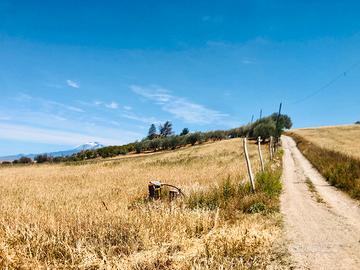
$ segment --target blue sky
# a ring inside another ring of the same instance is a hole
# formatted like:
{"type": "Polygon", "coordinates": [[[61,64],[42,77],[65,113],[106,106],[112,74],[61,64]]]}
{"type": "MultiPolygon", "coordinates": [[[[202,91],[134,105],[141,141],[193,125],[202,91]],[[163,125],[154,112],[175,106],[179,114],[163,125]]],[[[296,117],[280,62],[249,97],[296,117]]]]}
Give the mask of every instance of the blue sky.
{"type": "Polygon", "coordinates": [[[284,112],[292,116],[295,127],[301,127],[352,123],[360,119],[360,67],[356,66],[330,86],[307,99],[303,99],[314,92],[360,60],[360,1],[153,1],[85,1],[11,1],[1,0],[0,8],[0,155],[61,150],[91,141],[99,141],[105,144],[120,144],[140,139],[146,135],[149,124],[171,120],[177,133],[185,126],[192,130],[226,129],[247,123],[253,114],[258,115],[261,108],[266,115],[274,112],[282,100],[284,112]]]}

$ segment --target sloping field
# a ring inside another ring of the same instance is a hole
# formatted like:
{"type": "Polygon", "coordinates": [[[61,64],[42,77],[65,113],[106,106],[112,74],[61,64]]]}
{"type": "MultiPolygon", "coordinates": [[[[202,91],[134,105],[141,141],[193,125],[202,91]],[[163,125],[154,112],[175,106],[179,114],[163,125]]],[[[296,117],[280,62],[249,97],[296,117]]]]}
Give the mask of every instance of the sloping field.
{"type": "MultiPolygon", "coordinates": [[[[0,168],[0,268],[83,268],[156,269],[230,269],[263,268],[267,265],[279,266],[282,255],[277,248],[277,241],[281,238],[278,209],[278,188],[274,191],[271,185],[259,184],[259,192],[255,195],[250,194],[246,185],[238,183],[247,178],[240,138],[224,141],[158,154],[97,163],[17,166],[0,168]],[[149,202],[145,200],[148,181],[157,179],[179,186],[187,194],[187,198],[171,202],[164,201],[149,202]]],[[[254,168],[259,168],[256,146],[252,143],[250,150],[254,168]]],[[[268,155],[264,148],[266,160],[268,155]]]]}
{"type": "Polygon", "coordinates": [[[295,129],[290,131],[299,135],[309,141],[321,147],[325,148],[329,150],[335,150],[354,157],[360,159],[360,125],[350,125],[346,126],[337,126],[325,127],[313,128],[295,129]]]}

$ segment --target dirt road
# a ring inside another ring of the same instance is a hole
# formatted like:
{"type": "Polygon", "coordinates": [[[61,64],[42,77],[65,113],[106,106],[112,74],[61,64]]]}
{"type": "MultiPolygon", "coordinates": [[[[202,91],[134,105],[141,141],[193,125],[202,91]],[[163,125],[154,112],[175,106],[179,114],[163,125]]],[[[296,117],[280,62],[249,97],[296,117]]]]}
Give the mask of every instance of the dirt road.
{"type": "Polygon", "coordinates": [[[284,185],[284,191],[281,198],[281,209],[284,215],[286,237],[289,243],[289,250],[295,263],[295,269],[360,269],[360,203],[351,199],[347,195],[328,184],[320,174],[316,171],[305,157],[300,152],[297,148],[295,142],[289,137],[284,136],[282,139],[283,147],[285,152],[283,157],[284,167],[283,179],[284,185]]]}

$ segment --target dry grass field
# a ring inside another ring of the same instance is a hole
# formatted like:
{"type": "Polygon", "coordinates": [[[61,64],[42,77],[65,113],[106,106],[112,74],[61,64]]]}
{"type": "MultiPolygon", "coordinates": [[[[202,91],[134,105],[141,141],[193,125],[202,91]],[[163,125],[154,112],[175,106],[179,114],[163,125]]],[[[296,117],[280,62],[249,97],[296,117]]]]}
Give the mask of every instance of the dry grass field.
{"type": "Polygon", "coordinates": [[[290,131],[321,147],[325,148],[329,150],[334,150],[354,157],[360,159],[360,125],[350,125],[346,126],[335,126],[327,127],[311,128],[295,129],[290,131]]]}
{"type": "Polygon", "coordinates": [[[360,125],[351,125],[347,126],[339,126],[291,130],[288,134],[294,138],[298,147],[302,152],[311,162],[315,167],[326,179],[329,183],[347,192],[354,198],[360,199],[360,143],[358,139],[360,136],[360,125]]]}
{"type": "MultiPolygon", "coordinates": [[[[271,265],[278,269],[283,255],[277,246],[281,235],[281,215],[275,211],[247,211],[263,207],[262,203],[257,203],[265,198],[261,191],[255,196],[245,192],[242,198],[236,198],[237,207],[232,208],[220,207],[210,208],[189,206],[189,201],[193,202],[199,199],[195,194],[206,194],[211,190],[222,189],[222,198],[235,187],[241,189],[238,183],[247,178],[240,139],[232,139],[153,155],[128,158],[113,161],[72,164],[52,164],[21,166],[0,167],[0,269],[70,268],[95,269],[233,269],[264,268],[271,265]],[[141,199],[147,196],[147,182],[157,179],[180,186],[188,197],[173,202],[163,201],[147,202],[141,199]],[[241,208],[245,211],[236,211],[241,208]]],[[[259,169],[256,146],[252,144],[250,150],[254,168],[259,169]]],[[[274,209],[278,205],[275,198],[274,209]]]]}

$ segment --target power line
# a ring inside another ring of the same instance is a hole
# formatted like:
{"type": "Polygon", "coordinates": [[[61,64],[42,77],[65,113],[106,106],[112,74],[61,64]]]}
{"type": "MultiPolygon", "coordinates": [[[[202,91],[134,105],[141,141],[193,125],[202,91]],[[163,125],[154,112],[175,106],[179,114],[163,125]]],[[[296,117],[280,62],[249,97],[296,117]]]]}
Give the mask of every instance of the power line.
{"type": "Polygon", "coordinates": [[[329,87],[337,81],[343,77],[345,77],[350,71],[354,69],[360,65],[360,61],[352,65],[347,69],[339,74],[328,82],[313,92],[306,96],[292,103],[292,105],[295,105],[305,101],[311,98],[324,90],[329,87]]]}

